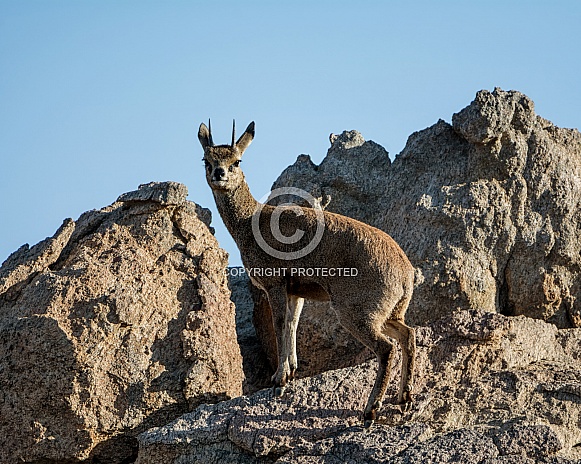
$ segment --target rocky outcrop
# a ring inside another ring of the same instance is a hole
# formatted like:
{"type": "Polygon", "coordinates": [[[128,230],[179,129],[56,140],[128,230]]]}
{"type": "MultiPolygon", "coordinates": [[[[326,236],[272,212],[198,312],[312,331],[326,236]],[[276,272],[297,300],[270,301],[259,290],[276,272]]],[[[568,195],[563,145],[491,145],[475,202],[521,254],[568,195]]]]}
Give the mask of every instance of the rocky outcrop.
{"type": "Polygon", "coordinates": [[[136,453],[136,434],[156,425],[162,425],[201,404],[235,397],[241,394],[243,378],[240,352],[236,341],[233,305],[230,300],[226,279],[227,254],[220,248],[210,229],[210,212],[186,200],[187,191],[184,185],[170,182],[141,185],[137,191],[124,194],[112,206],[82,214],[78,221],[66,220],[54,236],[30,248],[26,245],[9,257],[0,269],[0,462],[76,462],[87,459],[97,462],[127,462],[136,453]]]}
{"type": "Polygon", "coordinates": [[[415,405],[411,411],[403,413],[392,403],[396,394],[398,375],[392,377],[379,422],[366,434],[362,428],[360,415],[375,377],[375,361],[291,382],[283,398],[273,398],[269,389],[212,406],[205,405],[165,426],[153,429],[139,436],[139,464],[190,463],[319,463],[360,462],[385,463],[429,462],[479,464],[522,463],[579,463],[581,436],[581,360],[578,351],[581,341],[581,332],[577,329],[558,330],[554,325],[520,316],[513,318],[478,310],[456,312],[417,330],[418,364],[415,405]]]}
{"type": "Polygon", "coordinates": [[[399,379],[399,349],[380,419],[367,434],[361,428],[361,414],[377,372],[370,353],[339,326],[326,303],[305,304],[298,335],[299,375],[282,398],[273,398],[270,389],[257,391],[269,382],[275,351],[270,309],[258,291],[252,296],[247,277],[226,269],[226,256],[212,235],[209,211],[186,200],[186,187],[173,182],[148,184],[121,196],[112,206],[83,214],[77,221],[66,220],[54,236],[31,248],[26,245],[10,256],[0,269],[0,462],[45,463],[216,463],[396,463],[423,462],[495,464],[571,464],[581,462],[581,327],[578,297],[581,290],[579,217],[581,136],[576,130],[559,129],[535,114],[532,102],[523,94],[498,90],[482,93],[449,124],[442,121],[410,137],[404,150],[392,163],[384,149],[353,131],[331,137],[331,149],[318,167],[304,154],[278,178],[274,187],[296,186],[311,192],[320,207],[351,216],[387,231],[400,243],[416,267],[416,288],[407,319],[416,327],[418,354],[413,409],[403,412],[393,403],[399,379]]]}
{"type": "Polygon", "coordinates": [[[306,190],[317,198],[330,200],[326,209],[361,220],[388,232],[404,249],[417,271],[416,287],[408,315],[412,324],[425,324],[461,308],[477,308],[508,315],[524,315],[549,321],[560,327],[581,327],[581,244],[579,240],[581,219],[581,135],[577,130],[561,129],[535,114],[533,102],[522,93],[497,89],[493,92],[481,91],[469,106],[453,116],[452,125],[442,121],[409,137],[406,147],[391,164],[385,150],[354,131],[331,137],[332,144],[325,159],[317,167],[305,154],[282,173],[272,188],[291,186],[306,190]]]}

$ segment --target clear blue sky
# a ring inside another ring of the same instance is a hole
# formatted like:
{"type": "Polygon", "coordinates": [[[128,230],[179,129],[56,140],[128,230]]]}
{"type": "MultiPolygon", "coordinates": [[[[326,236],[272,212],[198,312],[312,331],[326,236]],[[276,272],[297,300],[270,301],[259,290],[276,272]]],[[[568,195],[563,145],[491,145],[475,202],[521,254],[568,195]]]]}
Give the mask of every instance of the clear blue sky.
{"type": "Polygon", "coordinates": [[[256,121],[256,136],[243,164],[253,195],[261,199],[279,173],[302,153],[309,153],[319,163],[327,152],[329,133],[353,128],[385,147],[393,157],[401,151],[409,135],[442,119],[450,121],[453,114],[471,102],[477,90],[498,87],[523,91],[535,101],[537,112],[562,127],[581,127],[581,2],[571,1],[296,1],[64,1],[0,0],[0,262],[26,241],[32,245],[53,234],[65,217],[77,218],[84,211],[109,205],[121,194],[149,181],[175,180],[188,185],[190,199],[213,210],[218,240],[231,253],[231,263],[240,264],[238,253],[215,210],[212,197],[204,179],[196,128],[211,116],[216,143],[228,143],[233,117],[241,131],[251,119],[256,121]]]}

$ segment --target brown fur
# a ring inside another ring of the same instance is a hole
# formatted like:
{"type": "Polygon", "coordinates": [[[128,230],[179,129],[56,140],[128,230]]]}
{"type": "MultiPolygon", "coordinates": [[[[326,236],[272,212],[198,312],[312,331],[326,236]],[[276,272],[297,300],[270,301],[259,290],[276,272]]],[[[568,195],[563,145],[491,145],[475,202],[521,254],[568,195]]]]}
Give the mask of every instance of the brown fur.
{"type": "Polygon", "coordinates": [[[344,216],[303,207],[283,207],[279,220],[280,230],[287,237],[301,230],[304,236],[296,244],[282,245],[275,239],[270,229],[270,221],[276,207],[259,204],[251,194],[239,165],[243,153],[254,137],[254,123],[251,123],[237,142],[230,145],[214,146],[209,129],[202,123],[198,136],[203,147],[207,181],[212,189],[220,215],[239,248],[244,266],[248,269],[280,269],[279,274],[267,276],[251,273],[251,280],[266,292],[271,306],[278,349],[278,368],[273,378],[276,394],[281,394],[288,380],[292,378],[297,367],[296,350],[296,329],[304,299],[329,300],[341,323],[347,330],[375,353],[379,363],[377,378],[364,412],[365,423],[368,427],[375,418],[386,389],[394,353],[391,339],[397,340],[402,347],[403,361],[398,402],[411,402],[415,356],[415,332],[403,322],[413,289],[413,267],[402,250],[388,234],[371,226],[344,216]],[[289,260],[274,257],[264,251],[257,243],[252,228],[252,217],[261,206],[259,229],[267,244],[276,249],[291,252],[301,248],[314,237],[317,226],[317,214],[323,214],[324,230],[319,244],[312,252],[300,258],[289,260]],[[291,275],[293,268],[314,269],[323,267],[357,269],[357,276],[291,275]]]}

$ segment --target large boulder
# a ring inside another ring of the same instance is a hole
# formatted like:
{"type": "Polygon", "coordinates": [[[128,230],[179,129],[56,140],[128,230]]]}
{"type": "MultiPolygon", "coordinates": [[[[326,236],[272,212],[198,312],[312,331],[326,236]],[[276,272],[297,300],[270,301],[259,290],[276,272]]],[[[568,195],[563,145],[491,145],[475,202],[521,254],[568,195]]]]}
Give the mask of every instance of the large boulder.
{"type": "Polygon", "coordinates": [[[399,361],[395,366],[378,423],[367,433],[363,432],[361,414],[376,375],[376,361],[370,362],[290,382],[283,398],[273,398],[270,389],[211,406],[204,405],[165,426],[140,434],[138,464],[192,463],[217,464],[234,462],[251,464],[280,463],[333,463],[354,462],[387,463],[431,462],[470,464],[530,464],[534,463],[571,464],[580,462],[581,422],[581,360],[578,349],[581,343],[581,329],[557,329],[554,325],[524,317],[509,317],[480,310],[455,311],[430,325],[417,328],[418,356],[415,390],[416,402],[410,411],[403,413],[394,403],[399,380],[399,361]]]}
{"type": "Polygon", "coordinates": [[[153,426],[164,424],[201,404],[235,397],[241,394],[243,378],[241,358],[236,339],[233,305],[230,300],[226,279],[227,254],[220,249],[210,227],[210,211],[186,200],[187,190],[182,184],[169,182],[143,185],[136,191],[125,194],[109,207],[85,213],[76,221],[66,220],[54,236],[30,248],[26,245],[10,256],[0,269],[0,462],[75,462],[90,458],[94,462],[123,462],[135,455],[137,434],[153,426]]]}
{"type": "Polygon", "coordinates": [[[419,275],[409,319],[420,322],[459,308],[477,307],[508,315],[524,315],[552,322],[559,327],[581,327],[580,297],[581,231],[581,135],[577,130],[561,129],[536,114],[532,100],[517,91],[505,92],[497,89],[493,92],[481,91],[469,106],[453,116],[453,125],[442,122],[412,136],[394,164],[388,184],[380,226],[391,233],[401,244],[418,270],[419,275]],[[387,201],[396,191],[406,193],[387,201]]]}

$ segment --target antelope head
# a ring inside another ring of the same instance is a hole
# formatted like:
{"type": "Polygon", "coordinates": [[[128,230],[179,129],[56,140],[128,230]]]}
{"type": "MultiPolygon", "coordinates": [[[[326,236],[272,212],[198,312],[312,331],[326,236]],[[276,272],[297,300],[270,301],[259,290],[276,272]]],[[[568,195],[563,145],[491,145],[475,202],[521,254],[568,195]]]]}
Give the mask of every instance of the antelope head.
{"type": "Polygon", "coordinates": [[[254,138],[255,130],[255,125],[252,121],[237,141],[235,138],[235,123],[233,122],[232,136],[231,143],[227,145],[215,145],[213,141],[210,121],[208,127],[203,123],[199,127],[198,137],[204,150],[204,155],[203,159],[205,166],[207,181],[212,190],[231,191],[236,189],[244,179],[244,175],[240,167],[241,159],[244,152],[254,138]]]}

